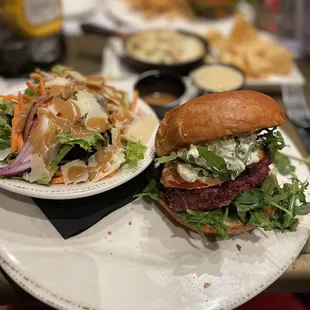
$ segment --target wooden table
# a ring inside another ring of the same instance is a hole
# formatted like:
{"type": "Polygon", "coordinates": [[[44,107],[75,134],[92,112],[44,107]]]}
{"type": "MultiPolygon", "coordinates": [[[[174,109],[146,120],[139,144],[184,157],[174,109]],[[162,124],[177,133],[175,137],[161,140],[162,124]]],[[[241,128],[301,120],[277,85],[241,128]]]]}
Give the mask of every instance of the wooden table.
{"type": "MultiPolygon", "coordinates": [[[[94,72],[99,72],[102,58],[102,50],[104,46],[104,40],[96,37],[88,36],[84,37],[68,38],[68,53],[67,64],[71,66],[85,74],[90,74],[94,72]]],[[[287,292],[310,292],[310,241],[308,241],[301,254],[293,263],[285,273],[273,284],[267,289],[268,291],[287,292]]],[[[8,278],[0,269],[0,305],[12,303],[36,303],[36,301],[27,294],[8,278]]],[[[296,144],[303,155],[306,156],[307,154],[298,136],[294,127],[290,124],[286,124],[283,129],[296,144]]],[[[297,62],[308,81],[305,89],[308,100],[310,103],[310,59],[297,62]]],[[[278,102],[281,102],[281,97],[279,93],[273,95],[278,102]]]]}

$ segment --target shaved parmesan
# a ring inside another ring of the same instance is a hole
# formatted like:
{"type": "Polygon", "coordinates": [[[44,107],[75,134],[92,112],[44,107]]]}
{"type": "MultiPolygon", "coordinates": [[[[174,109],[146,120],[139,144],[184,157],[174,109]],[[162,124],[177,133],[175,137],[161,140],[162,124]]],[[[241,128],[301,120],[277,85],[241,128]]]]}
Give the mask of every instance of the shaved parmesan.
{"type": "Polygon", "coordinates": [[[67,163],[67,164],[63,165],[60,167],[64,178],[65,184],[69,184],[72,183],[76,184],[82,182],[87,181],[89,176],[87,167],[84,161],[80,160],[77,159],[67,163]]]}
{"type": "Polygon", "coordinates": [[[102,172],[98,172],[96,176],[92,181],[93,182],[97,182],[99,181],[111,173],[120,168],[120,167],[126,160],[125,161],[125,156],[122,149],[120,149],[120,151],[117,156],[116,154],[112,161],[108,167],[106,171],[102,172]]]}
{"type": "Polygon", "coordinates": [[[74,79],[81,82],[85,82],[86,80],[86,78],[78,72],[76,71],[67,71],[67,72],[69,75],[70,76],[74,79]]]}
{"type": "Polygon", "coordinates": [[[140,141],[144,144],[146,145],[158,126],[158,121],[155,115],[151,114],[149,115],[144,116],[141,118],[136,120],[128,129],[128,130],[125,135],[129,141],[140,141]]]}
{"type": "Polygon", "coordinates": [[[33,154],[31,157],[31,171],[29,174],[29,180],[31,183],[36,181],[42,178],[48,177],[50,174],[50,173],[46,168],[46,166],[42,158],[37,154],[33,154]]]}
{"type": "Polygon", "coordinates": [[[45,81],[45,84],[47,87],[57,85],[65,85],[70,84],[70,81],[68,79],[61,77],[56,77],[55,79],[47,81],[46,83],[45,81]]]}
{"type": "Polygon", "coordinates": [[[112,145],[115,145],[120,146],[121,144],[121,138],[120,129],[118,128],[113,128],[112,126],[111,131],[111,135],[112,145]]]}
{"type": "Polygon", "coordinates": [[[85,116],[86,114],[85,124],[87,129],[90,130],[94,130],[93,127],[87,125],[92,123],[91,119],[95,119],[98,124],[102,118],[102,124],[106,124],[108,117],[108,116],[105,112],[104,108],[99,104],[95,96],[90,93],[86,91],[78,91],[77,95],[77,100],[73,100],[73,101],[79,108],[81,113],[81,117],[85,116]]]}

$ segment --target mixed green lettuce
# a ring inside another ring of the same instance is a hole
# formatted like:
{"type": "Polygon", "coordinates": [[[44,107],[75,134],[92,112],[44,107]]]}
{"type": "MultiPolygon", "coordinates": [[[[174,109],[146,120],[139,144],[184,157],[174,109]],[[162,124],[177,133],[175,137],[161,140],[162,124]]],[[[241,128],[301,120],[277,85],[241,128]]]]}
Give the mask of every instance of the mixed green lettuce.
{"type": "Polygon", "coordinates": [[[98,142],[101,142],[105,140],[103,136],[99,133],[98,132],[94,132],[91,136],[81,137],[76,137],[70,132],[59,132],[57,136],[58,139],[61,144],[70,145],[78,145],[86,151],[91,152],[98,142]]]}
{"type": "Polygon", "coordinates": [[[135,143],[133,142],[128,142],[125,149],[125,158],[127,163],[136,163],[137,161],[142,160],[144,159],[144,155],[146,151],[147,148],[140,142],[135,143]]]}
{"type": "Polygon", "coordinates": [[[50,182],[52,178],[58,169],[61,161],[62,161],[67,154],[71,151],[74,146],[69,144],[66,144],[61,146],[56,156],[50,164],[48,168],[49,168],[50,174],[49,176],[36,181],[36,183],[44,185],[48,185],[50,182]]]}
{"type": "Polygon", "coordinates": [[[2,100],[0,100],[0,151],[10,148],[11,144],[11,124],[13,116],[13,110],[16,103],[13,101],[7,103],[2,100]]]}

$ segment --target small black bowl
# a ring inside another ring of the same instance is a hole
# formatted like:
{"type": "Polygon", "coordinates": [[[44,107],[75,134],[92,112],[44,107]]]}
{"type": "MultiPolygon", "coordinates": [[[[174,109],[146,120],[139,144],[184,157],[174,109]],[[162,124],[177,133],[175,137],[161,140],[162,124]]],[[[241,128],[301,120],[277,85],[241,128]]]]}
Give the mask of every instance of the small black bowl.
{"type": "Polygon", "coordinates": [[[166,112],[176,107],[181,103],[182,99],[186,92],[186,86],[181,76],[173,73],[164,71],[156,70],[150,70],[141,74],[134,86],[134,89],[138,91],[141,99],[143,99],[147,95],[157,92],[166,93],[174,96],[177,99],[167,104],[159,105],[153,105],[148,103],[153,109],[160,118],[163,118],[166,112]]]}
{"type": "Polygon", "coordinates": [[[192,82],[198,90],[200,94],[214,93],[219,92],[229,91],[236,90],[240,90],[244,88],[246,79],[245,73],[234,65],[219,62],[215,62],[209,64],[207,63],[199,67],[192,71],[191,70],[190,77],[192,82]],[[217,90],[204,86],[204,87],[198,84],[194,77],[195,72],[200,69],[204,67],[213,67],[215,66],[219,66],[229,68],[239,73],[242,79],[242,82],[236,87],[223,90],[217,90]]]}

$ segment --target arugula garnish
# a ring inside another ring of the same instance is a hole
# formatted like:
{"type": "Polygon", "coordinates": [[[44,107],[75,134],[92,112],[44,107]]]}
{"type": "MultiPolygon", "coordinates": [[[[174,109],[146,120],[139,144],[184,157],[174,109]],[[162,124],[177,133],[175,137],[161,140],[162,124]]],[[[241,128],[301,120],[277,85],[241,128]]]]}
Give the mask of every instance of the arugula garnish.
{"type": "Polygon", "coordinates": [[[156,200],[160,197],[164,196],[164,194],[160,189],[160,184],[154,179],[149,179],[149,183],[148,184],[142,193],[134,195],[135,198],[139,197],[143,197],[148,196],[154,200],[156,200]]]}
{"type": "Polygon", "coordinates": [[[186,212],[178,213],[178,217],[179,216],[187,223],[193,225],[199,234],[203,237],[205,237],[203,231],[202,226],[207,224],[213,226],[221,239],[228,239],[228,227],[225,223],[229,211],[227,207],[225,208],[217,209],[213,211],[198,211],[198,212],[191,210],[187,210],[186,212]]]}
{"type": "Polygon", "coordinates": [[[291,175],[291,176],[295,176],[295,166],[292,165],[290,159],[285,155],[277,151],[274,156],[274,164],[277,171],[279,173],[284,176],[291,175]]]}
{"type": "Polygon", "coordinates": [[[260,189],[255,189],[245,193],[232,202],[231,206],[235,207],[239,217],[245,224],[249,224],[264,228],[266,230],[279,229],[283,231],[287,229],[292,231],[296,229],[298,222],[297,215],[304,215],[310,213],[310,204],[306,202],[305,191],[309,184],[308,182],[302,182],[294,178],[291,183],[284,184],[283,187],[278,186],[273,176],[268,176],[262,185],[260,189]],[[275,206],[275,210],[270,217],[266,217],[264,212],[266,208],[270,208],[275,206]]]}
{"type": "MultiPolygon", "coordinates": [[[[310,203],[306,201],[305,191],[310,183],[306,182],[302,182],[294,178],[291,183],[285,183],[281,188],[277,183],[274,177],[270,175],[265,180],[260,188],[246,192],[240,196],[228,206],[218,209],[210,211],[194,211],[189,209],[185,212],[178,213],[178,215],[187,223],[195,227],[198,233],[203,236],[203,225],[207,224],[213,226],[220,238],[224,239],[228,238],[228,229],[227,222],[231,219],[235,217],[246,225],[253,225],[262,228],[267,231],[277,229],[283,232],[285,230],[295,231],[298,224],[298,219],[296,216],[306,215],[310,213],[310,203]],[[273,213],[267,215],[266,210],[274,207],[273,213]]],[[[155,200],[165,195],[160,188],[161,186],[155,179],[151,179],[149,183],[142,194],[135,195],[135,197],[149,196],[155,200]]]]}
{"type": "Polygon", "coordinates": [[[277,128],[273,128],[269,129],[264,129],[262,132],[266,131],[267,132],[257,136],[262,140],[263,144],[263,147],[267,150],[270,155],[275,156],[276,152],[282,149],[286,146],[283,138],[280,132],[275,129],[277,128]]]}

